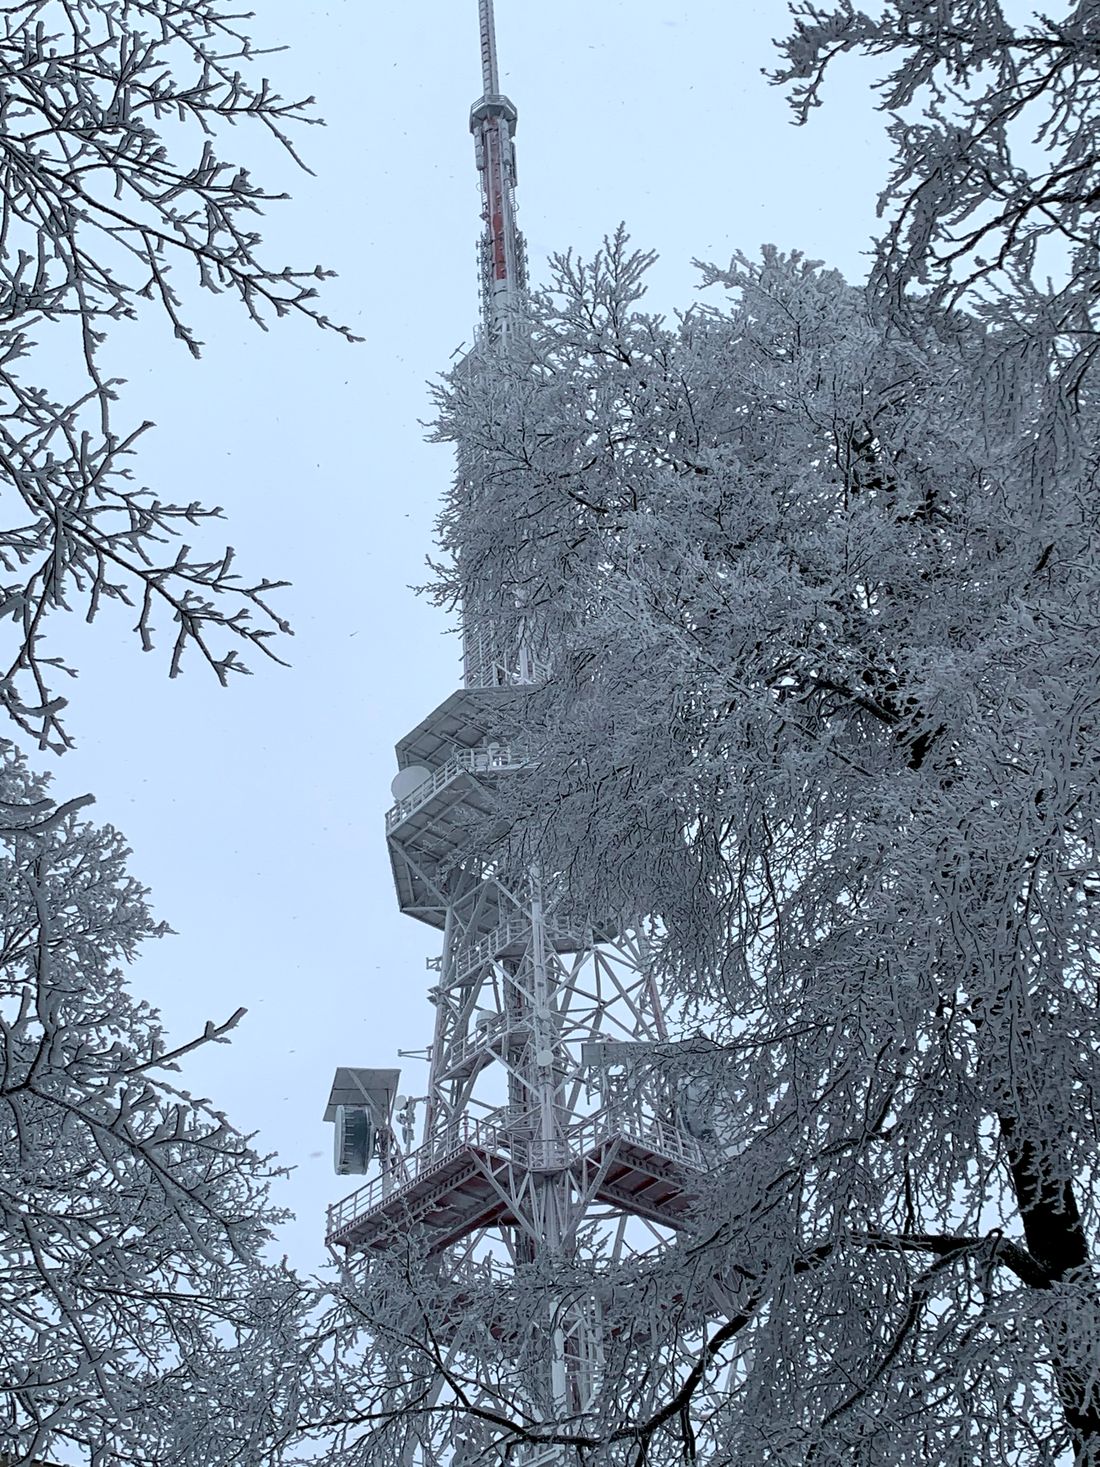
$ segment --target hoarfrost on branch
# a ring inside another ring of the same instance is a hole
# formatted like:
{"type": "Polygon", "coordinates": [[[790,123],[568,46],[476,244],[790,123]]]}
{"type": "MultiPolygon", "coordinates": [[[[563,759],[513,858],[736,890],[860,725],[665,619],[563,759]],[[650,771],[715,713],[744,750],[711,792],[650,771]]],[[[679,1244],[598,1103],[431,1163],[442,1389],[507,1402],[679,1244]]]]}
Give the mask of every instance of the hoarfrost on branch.
{"type": "Polygon", "coordinates": [[[126,850],[118,832],[86,823],[82,799],[56,806],[10,745],[0,748],[0,1140],[5,1161],[0,1189],[0,1448],[9,1459],[36,1460],[72,1449],[99,1463],[271,1461],[297,1409],[296,1353],[300,1350],[306,1297],[292,1271],[263,1257],[281,1215],[267,1199],[272,1168],[212,1105],[171,1083],[180,1058],[198,1044],[223,1041],[241,1014],[211,1025],[195,1043],[169,1049],[155,1011],[131,995],[122,971],[144,943],[167,930],[151,916],[144,889],[125,871],[126,850]]]}
{"type": "Polygon", "coordinates": [[[45,647],[49,613],[78,606],[90,621],[107,601],[132,606],[141,645],[150,649],[157,626],[170,626],[172,675],[190,648],[223,680],[243,667],[240,648],[274,655],[272,638],[290,629],[270,599],[279,582],[240,575],[232,552],[193,548],[220,508],[172,501],[134,483],[131,466],[136,442],[149,423],[115,421],[120,384],[103,366],[112,322],[158,314],[187,350],[200,353],[183,298],[188,287],[234,296],[258,325],[295,313],[331,328],[316,299],[325,271],[268,264],[255,223],[276,198],[221,150],[231,125],[259,129],[296,160],[293,132],[313,118],[310,102],[282,99],[256,69],[260,58],[235,13],[211,0],[143,0],[123,6],[93,0],[22,0],[0,18],[0,472],[11,493],[0,531],[0,617],[10,625],[0,656],[0,702],[19,727],[58,749],[68,743],[56,681],[68,668],[45,647]]]}
{"type": "MultiPolygon", "coordinates": [[[[523,347],[460,367],[440,392],[440,437],[461,444],[461,473],[440,517],[439,599],[472,605],[504,645],[521,634],[554,650],[554,677],[523,706],[534,762],[505,789],[493,829],[525,858],[562,872],[592,912],[643,910],[654,918],[655,959],[665,991],[718,1044],[684,1061],[708,1091],[723,1143],[693,1244],[667,1252],[625,1307],[646,1345],[618,1368],[597,1419],[559,1425],[559,1433],[602,1461],[639,1449],[673,1458],[690,1438],[737,1461],[1041,1463],[1070,1448],[1090,1463],[1100,1442],[1100,1320],[1092,1270],[1097,1080],[1096,761],[1098,594],[1092,411],[1081,403],[1061,434],[1048,432],[1061,384],[1002,357],[995,331],[978,319],[914,299],[900,322],[832,271],[777,251],[702,271],[712,300],[669,324],[641,310],[645,264],[620,233],[593,262],[558,257],[550,290],[533,297],[523,347]],[[690,1296],[701,1274],[729,1291],[726,1321],[697,1319],[695,1354],[683,1353],[684,1319],[653,1301],[690,1296]]],[[[481,1429],[497,1442],[531,1436],[502,1391],[481,1429]]]]}

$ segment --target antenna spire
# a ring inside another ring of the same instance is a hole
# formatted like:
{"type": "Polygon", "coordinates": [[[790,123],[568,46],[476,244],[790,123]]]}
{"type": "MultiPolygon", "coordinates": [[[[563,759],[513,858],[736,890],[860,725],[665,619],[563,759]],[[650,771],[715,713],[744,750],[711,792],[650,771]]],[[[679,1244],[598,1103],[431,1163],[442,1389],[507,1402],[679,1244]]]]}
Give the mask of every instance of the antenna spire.
{"type": "Polygon", "coordinates": [[[470,129],[475,139],[475,157],[481,180],[483,232],[479,247],[482,320],[489,339],[498,339],[506,330],[509,314],[526,287],[525,244],[515,222],[516,163],[513,139],[518,115],[514,104],[500,92],[494,21],[493,0],[479,0],[479,13],[483,94],[470,111],[470,129]]]}
{"type": "Polygon", "coordinates": [[[493,0],[479,0],[479,16],[482,60],[483,94],[494,95],[499,93],[499,83],[496,51],[493,0]]]}

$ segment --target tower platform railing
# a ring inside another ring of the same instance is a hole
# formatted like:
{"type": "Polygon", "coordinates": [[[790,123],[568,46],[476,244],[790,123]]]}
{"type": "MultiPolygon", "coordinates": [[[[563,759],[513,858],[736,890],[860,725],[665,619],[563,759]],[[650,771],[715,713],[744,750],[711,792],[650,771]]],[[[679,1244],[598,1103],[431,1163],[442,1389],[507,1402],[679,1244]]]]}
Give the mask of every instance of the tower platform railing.
{"type": "Polygon", "coordinates": [[[522,1112],[510,1107],[504,1107],[479,1119],[463,1114],[450,1123],[440,1138],[436,1138],[404,1157],[398,1173],[385,1173],[328,1208],[328,1242],[338,1240],[338,1235],[383,1205],[395,1201],[441,1169],[461,1151],[471,1148],[493,1154],[505,1152],[518,1163],[526,1162],[527,1149],[535,1119],[533,1112],[522,1112]]]}
{"type": "Polygon", "coordinates": [[[579,1155],[589,1155],[607,1140],[614,1138],[629,1140],[674,1162],[682,1163],[694,1170],[703,1170],[708,1164],[703,1148],[697,1140],[669,1121],[630,1105],[613,1105],[592,1114],[570,1129],[568,1139],[571,1151],[579,1155]]]}
{"type": "MultiPolygon", "coordinates": [[[[460,982],[494,959],[510,950],[521,950],[531,941],[531,924],[529,915],[523,911],[510,914],[490,932],[476,942],[467,944],[457,950],[451,982],[460,982]]],[[[572,923],[550,915],[543,921],[543,935],[551,948],[567,951],[580,945],[588,947],[602,939],[602,933],[596,931],[591,924],[572,923]]]]}
{"type": "Polygon", "coordinates": [[[597,1152],[602,1145],[617,1139],[629,1141],[667,1161],[700,1173],[709,1165],[701,1144],[674,1124],[631,1104],[614,1104],[598,1110],[572,1126],[551,1143],[537,1141],[533,1133],[535,1113],[504,1107],[478,1120],[463,1114],[439,1137],[403,1158],[400,1173],[381,1176],[329,1207],[327,1234],[330,1244],[376,1209],[393,1204],[440,1170],[465,1148],[508,1157],[515,1165],[540,1169],[542,1156],[551,1146],[563,1166],[597,1152]]]}
{"type": "Polygon", "coordinates": [[[516,746],[504,745],[490,745],[458,751],[404,799],[397,802],[386,814],[386,829],[389,834],[424,806],[461,774],[487,775],[521,769],[527,761],[524,752],[516,746]]]}
{"type": "Polygon", "coordinates": [[[488,1054],[494,1045],[499,1043],[504,1036],[522,1027],[502,1014],[497,1014],[479,1023],[470,1031],[463,1035],[450,1046],[447,1056],[447,1063],[442,1073],[450,1074],[460,1070],[472,1059],[488,1054]]]}

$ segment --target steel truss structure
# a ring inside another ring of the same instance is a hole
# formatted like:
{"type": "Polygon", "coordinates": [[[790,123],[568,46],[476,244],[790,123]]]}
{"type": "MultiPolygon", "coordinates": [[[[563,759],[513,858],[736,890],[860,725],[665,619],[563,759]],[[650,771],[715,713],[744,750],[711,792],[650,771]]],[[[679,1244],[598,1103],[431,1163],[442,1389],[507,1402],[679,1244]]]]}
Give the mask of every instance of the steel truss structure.
{"type": "MultiPolygon", "coordinates": [[[[429,999],[435,1010],[426,1095],[407,1101],[390,1095],[375,1107],[377,1176],[328,1210],[328,1246],[365,1280],[415,1243],[422,1265],[450,1287],[449,1305],[434,1316],[431,1328],[445,1351],[458,1336],[463,1302],[496,1288],[502,1301],[514,1297],[516,1282],[591,1262],[597,1272],[660,1246],[686,1228],[708,1159],[700,1126],[689,1127],[674,1087],[652,1072],[616,1074],[614,1061],[632,1047],[661,1045],[668,1037],[640,926],[616,915],[595,924],[572,917],[565,886],[536,870],[506,871],[471,845],[471,833],[492,811],[502,783],[524,768],[526,755],[502,730],[522,725],[522,701],[550,671],[528,648],[499,649],[475,622],[465,630],[464,684],[397,744],[396,803],[386,816],[386,834],[400,909],[443,935],[429,999]],[[412,1147],[413,1110],[420,1105],[422,1140],[412,1147]]],[[[489,1330],[502,1354],[518,1360],[530,1420],[583,1421],[607,1385],[604,1364],[608,1339],[626,1328],[596,1291],[557,1293],[549,1286],[543,1311],[523,1324],[489,1310],[489,1330]]],[[[524,289],[524,246],[515,222],[513,138],[517,109],[500,93],[491,0],[479,0],[484,93],[470,112],[483,198],[481,289],[484,334],[497,350],[508,350],[508,331],[524,289]]],[[[528,1452],[521,1461],[559,1460],[562,1451],[528,1452]]],[[[453,1460],[464,1456],[460,1433],[450,1445],[453,1460]]]]}

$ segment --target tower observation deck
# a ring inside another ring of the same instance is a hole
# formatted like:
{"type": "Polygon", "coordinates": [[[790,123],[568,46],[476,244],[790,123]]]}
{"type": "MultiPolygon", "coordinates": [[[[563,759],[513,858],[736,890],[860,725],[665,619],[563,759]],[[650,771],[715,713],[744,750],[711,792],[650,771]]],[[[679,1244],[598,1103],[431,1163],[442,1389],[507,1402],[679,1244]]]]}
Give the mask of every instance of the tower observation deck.
{"type": "MultiPolygon", "coordinates": [[[[338,1169],[377,1173],[328,1211],[327,1242],[371,1300],[372,1278],[415,1245],[420,1267],[451,1305],[433,1308],[432,1335],[452,1351],[468,1278],[499,1290],[500,1310],[488,1305],[487,1349],[517,1363],[528,1422],[586,1419],[606,1382],[603,1363],[608,1335],[623,1327],[586,1299],[543,1288],[532,1315],[517,1322],[514,1309],[526,1279],[545,1280],[552,1264],[606,1271],[659,1247],[688,1227],[708,1158],[698,1125],[688,1126],[672,1085],[621,1064],[623,1057],[666,1042],[665,1022],[640,926],[621,912],[580,919],[563,881],[534,869],[512,869],[496,850],[480,849],[476,832],[489,829],[497,796],[526,766],[527,752],[515,736],[525,698],[552,673],[552,659],[522,644],[502,648],[466,608],[463,684],[398,742],[394,800],[384,826],[399,909],[442,935],[428,998],[433,1014],[427,1079],[409,1082],[410,1097],[395,1094],[387,1071],[339,1071],[328,1113],[336,1120],[338,1169]],[[348,1076],[366,1077],[357,1107],[348,1076]]],[[[514,142],[518,110],[500,90],[492,0],[479,0],[483,93],[469,113],[481,190],[483,230],[479,247],[482,341],[488,351],[508,352],[521,324],[526,272],[524,243],[516,223],[514,142]]],[[[380,1327],[408,1339],[421,1325],[388,1284],[368,1306],[380,1327]]],[[[462,1454],[458,1419],[442,1413],[431,1451],[421,1442],[424,1460],[458,1460],[462,1454]]],[[[561,1446],[536,1452],[528,1443],[512,1459],[521,1462],[565,1460],[561,1446]]],[[[453,1389],[442,1366],[436,1400],[453,1389]]]]}

